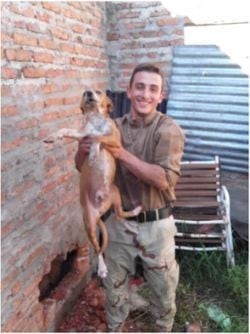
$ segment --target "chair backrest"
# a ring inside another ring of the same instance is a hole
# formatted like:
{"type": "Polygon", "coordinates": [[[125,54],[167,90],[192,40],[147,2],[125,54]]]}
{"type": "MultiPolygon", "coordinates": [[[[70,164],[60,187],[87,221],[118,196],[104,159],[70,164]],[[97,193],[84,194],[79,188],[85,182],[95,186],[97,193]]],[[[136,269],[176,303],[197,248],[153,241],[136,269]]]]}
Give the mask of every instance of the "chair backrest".
{"type": "Polygon", "coordinates": [[[215,157],[215,161],[191,162],[182,162],[181,167],[181,176],[178,181],[176,187],[176,194],[175,211],[177,214],[181,212],[193,213],[196,212],[211,214],[216,214],[220,203],[220,186],[219,163],[218,157],[215,157]]]}

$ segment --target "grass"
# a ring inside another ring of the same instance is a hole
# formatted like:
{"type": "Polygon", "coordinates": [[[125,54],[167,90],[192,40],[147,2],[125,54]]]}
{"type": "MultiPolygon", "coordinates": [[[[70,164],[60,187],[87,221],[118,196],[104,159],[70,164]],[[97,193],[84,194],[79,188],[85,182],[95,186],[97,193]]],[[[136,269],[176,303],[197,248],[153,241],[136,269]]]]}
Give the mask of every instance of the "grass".
{"type": "Polygon", "coordinates": [[[248,333],[248,253],[246,247],[243,248],[236,245],[236,266],[233,268],[226,268],[225,252],[212,252],[208,253],[204,252],[199,253],[179,251],[177,256],[180,266],[180,280],[177,292],[177,312],[173,331],[178,332],[183,332],[183,327],[186,322],[191,323],[197,321],[201,322],[203,332],[227,332],[248,333]],[[206,310],[201,305],[207,306],[212,304],[220,308],[231,320],[231,327],[226,329],[219,325],[209,317],[206,310]]]}
{"type": "MultiPolygon", "coordinates": [[[[236,264],[234,268],[227,268],[225,252],[202,252],[198,253],[185,251],[177,251],[177,257],[180,267],[180,279],[178,287],[176,300],[177,304],[177,312],[174,325],[173,332],[184,332],[184,327],[186,322],[192,323],[197,321],[201,324],[202,332],[224,332],[245,333],[249,333],[248,324],[248,249],[247,245],[242,243],[235,243],[235,250],[236,264]],[[207,306],[212,305],[218,307],[225,315],[229,317],[231,324],[230,328],[225,329],[209,317],[206,308],[201,306],[207,306]]],[[[149,310],[143,313],[134,313],[133,318],[143,322],[146,329],[150,329],[151,318],[149,310]]],[[[149,292],[147,287],[141,289],[140,294],[147,299],[149,292]]]]}

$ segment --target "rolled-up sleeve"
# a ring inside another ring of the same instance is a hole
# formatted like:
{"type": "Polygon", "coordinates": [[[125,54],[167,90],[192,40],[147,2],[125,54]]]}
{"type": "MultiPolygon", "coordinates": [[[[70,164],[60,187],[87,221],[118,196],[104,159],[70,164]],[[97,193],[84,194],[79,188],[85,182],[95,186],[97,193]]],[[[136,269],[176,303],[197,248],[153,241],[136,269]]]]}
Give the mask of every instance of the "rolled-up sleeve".
{"type": "Polygon", "coordinates": [[[155,144],[153,160],[155,164],[159,165],[165,170],[167,179],[169,186],[174,188],[178,179],[180,175],[180,164],[184,149],[185,140],[185,136],[183,131],[177,123],[171,119],[167,118],[166,121],[163,121],[157,130],[155,136],[155,144]]]}

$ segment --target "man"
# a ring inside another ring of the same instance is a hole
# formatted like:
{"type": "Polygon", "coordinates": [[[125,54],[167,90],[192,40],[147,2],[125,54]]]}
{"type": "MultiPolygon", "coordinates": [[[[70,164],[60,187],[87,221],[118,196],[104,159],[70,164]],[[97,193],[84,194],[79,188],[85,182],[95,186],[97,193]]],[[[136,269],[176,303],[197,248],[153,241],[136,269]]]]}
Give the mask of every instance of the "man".
{"type": "MultiPolygon", "coordinates": [[[[180,173],[180,161],[183,153],[184,143],[184,135],[181,129],[173,119],[155,110],[157,106],[163,99],[163,76],[159,68],[152,64],[139,64],[133,71],[127,93],[131,103],[131,112],[116,120],[122,139],[116,147],[106,147],[114,156],[117,160],[117,166],[116,183],[121,191],[123,210],[130,210],[141,204],[145,210],[137,216],[127,219],[116,219],[114,214],[110,215],[106,222],[109,238],[109,243],[105,255],[105,261],[109,270],[108,275],[104,280],[104,285],[106,289],[106,308],[108,327],[109,331],[114,332],[120,331],[129,313],[128,279],[135,271],[135,258],[139,256],[142,261],[144,276],[151,290],[151,312],[156,319],[156,323],[162,332],[171,332],[176,311],[175,300],[175,294],[179,276],[179,268],[175,258],[175,246],[174,237],[176,230],[171,210],[175,197],[174,189],[180,173]]],[[[76,165],[79,170],[92,142],[89,137],[81,141],[76,158],[76,165]]]]}

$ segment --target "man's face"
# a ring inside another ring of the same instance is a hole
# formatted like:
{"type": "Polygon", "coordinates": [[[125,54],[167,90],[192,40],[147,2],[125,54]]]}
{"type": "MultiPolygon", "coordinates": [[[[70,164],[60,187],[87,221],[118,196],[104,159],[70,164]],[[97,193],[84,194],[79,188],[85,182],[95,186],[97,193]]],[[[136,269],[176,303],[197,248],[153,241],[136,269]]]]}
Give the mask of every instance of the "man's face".
{"type": "Polygon", "coordinates": [[[163,96],[162,89],[162,79],[160,75],[156,73],[147,72],[143,71],[141,72],[137,72],[134,77],[131,87],[128,88],[127,95],[131,101],[132,113],[135,116],[145,117],[155,111],[157,106],[162,100],[163,96]]]}

